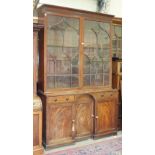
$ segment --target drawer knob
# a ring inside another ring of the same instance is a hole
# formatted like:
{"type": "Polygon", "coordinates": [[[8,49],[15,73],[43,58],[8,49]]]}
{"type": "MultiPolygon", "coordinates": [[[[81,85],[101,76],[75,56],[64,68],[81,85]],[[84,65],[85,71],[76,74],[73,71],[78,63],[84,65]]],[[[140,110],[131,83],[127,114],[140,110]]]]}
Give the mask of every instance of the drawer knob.
{"type": "Polygon", "coordinates": [[[93,113],[92,115],[91,115],[93,119],[94,117],[93,113]]]}
{"type": "Polygon", "coordinates": [[[58,99],[53,100],[56,102],[57,100],[58,99]]]}
{"type": "Polygon", "coordinates": [[[104,97],[104,95],[101,95],[101,97],[104,97]]]}
{"type": "Polygon", "coordinates": [[[66,101],[70,100],[68,99],[70,98],[66,98],[66,101]]]}
{"type": "Polygon", "coordinates": [[[98,119],[98,116],[94,117],[97,119],[98,119]]]}

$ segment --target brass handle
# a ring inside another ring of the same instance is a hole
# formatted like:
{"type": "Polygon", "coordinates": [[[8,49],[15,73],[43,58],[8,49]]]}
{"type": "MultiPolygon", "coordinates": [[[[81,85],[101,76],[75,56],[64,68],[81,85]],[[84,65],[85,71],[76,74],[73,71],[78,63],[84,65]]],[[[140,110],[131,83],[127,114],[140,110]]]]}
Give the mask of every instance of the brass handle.
{"type": "Polygon", "coordinates": [[[94,117],[93,113],[91,116],[94,118],[94,117]]]}
{"type": "Polygon", "coordinates": [[[100,117],[97,116],[94,118],[98,119],[100,117]]]}
{"type": "Polygon", "coordinates": [[[73,124],[75,121],[76,120],[72,120],[73,124]]]}

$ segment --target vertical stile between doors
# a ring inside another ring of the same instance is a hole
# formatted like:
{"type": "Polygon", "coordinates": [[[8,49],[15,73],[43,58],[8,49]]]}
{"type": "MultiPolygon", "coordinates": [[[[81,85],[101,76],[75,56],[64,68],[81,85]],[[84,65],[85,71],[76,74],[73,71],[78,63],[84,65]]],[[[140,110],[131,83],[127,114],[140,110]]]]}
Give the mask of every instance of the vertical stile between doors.
{"type": "Polygon", "coordinates": [[[83,48],[84,40],[84,18],[82,17],[80,17],[80,49],[79,53],[80,57],[79,60],[79,69],[80,73],[79,76],[80,76],[79,80],[80,84],[79,82],[79,87],[82,88],[83,86],[83,71],[84,65],[83,61],[84,63],[84,58],[83,54],[84,54],[83,48]]]}

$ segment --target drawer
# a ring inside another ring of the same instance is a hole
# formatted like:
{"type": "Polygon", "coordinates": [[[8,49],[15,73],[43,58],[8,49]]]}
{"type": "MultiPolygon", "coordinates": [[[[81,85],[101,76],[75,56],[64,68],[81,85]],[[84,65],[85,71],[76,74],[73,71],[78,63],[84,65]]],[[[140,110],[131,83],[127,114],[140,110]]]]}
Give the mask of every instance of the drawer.
{"type": "Polygon", "coordinates": [[[74,96],[57,96],[53,97],[49,97],[47,98],[47,102],[51,102],[49,103],[53,102],[51,103],[57,103],[68,102],[72,102],[76,99],[75,98],[74,96]]]}
{"type": "Polygon", "coordinates": [[[116,92],[102,92],[100,93],[96,93],[97,100],[102,100],[107,99],[105,100],[114,99],[118,97],[118,93],[116,92]]]}

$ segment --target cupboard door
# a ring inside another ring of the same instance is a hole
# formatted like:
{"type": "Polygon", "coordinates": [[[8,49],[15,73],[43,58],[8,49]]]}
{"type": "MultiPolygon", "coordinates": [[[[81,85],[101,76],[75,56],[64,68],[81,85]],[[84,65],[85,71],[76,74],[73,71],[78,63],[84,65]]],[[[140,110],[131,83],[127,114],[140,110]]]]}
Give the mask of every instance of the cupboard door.
{"type": "Polygon", "coordinates": [[[110,67],[111,63],[110,54],[110,23],[98,22],[97,21],[85,20],[84,25],[84,86],[109,86],[110,84],[110,67]]]}
{"type": "Polygon", "coordinates": [[[50,15],[48,16],[47,25],[48,23],[47,32],[47,83],[47,87],[48,89],[59,88],[74,88],[79,86],[79,57],[79,35],[80,31],[79,24],[79,19],[77,18],[66,17],[62,16],[50,15]]]}
{"type": "Polygon", "coordinates": [[[47,145],[51,145],[49,146],[55,145],[64,144],[72,141],[72,123],[73,117],[72,119],[73,113],[73,104],[71,103],[58,103],[56,104],[49,104],[48,107],[49,108],[48,111],[49,111],[47,119],[47,140],[46,138],[47,145]]]}
{"type": "Polygon", "coordinates": [[[90,96],[84,95],[79,97],[78,96],[77,102],[75,106],[75,113],[76,111],[75,116],[76,114],[75,119],[76,132],[76,136],[77,138],[81,138],[90,137],[92,135],[93,131],[93,117],[92,117],[93,115],[94,101],[90,96]]]}
{"type": "Polygon", "coordinates": [[[96,104],[96,108],[95,125],[95,134],[106,134],[108,132],[116,130],[117,120],[117,105],[115,100],[113,99],[108,99],[106,100],[100,101],[96,104]]]}

